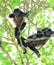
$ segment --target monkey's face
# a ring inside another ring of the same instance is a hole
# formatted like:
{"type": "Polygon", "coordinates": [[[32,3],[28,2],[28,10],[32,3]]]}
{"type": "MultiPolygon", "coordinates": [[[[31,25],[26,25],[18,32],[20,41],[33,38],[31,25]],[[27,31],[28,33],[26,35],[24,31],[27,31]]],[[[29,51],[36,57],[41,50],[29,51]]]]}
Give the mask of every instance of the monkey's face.
{"type": "Polygon", "coordinates": [[[45,36],[48,37],[52,36],[54,34],[54,30],[53,32],[50,28],[46,28],[41,31],[43,31],[45,36]]]}
{"type": "Polygon", "coordinates": [[[38,30],[37,33],[38,35],[42,35],[41,38],[42,36],[49,37],[53,35],[54,37],[54,31],[53,31],[49,28],[45,28],[41,30],[38,30]]]}

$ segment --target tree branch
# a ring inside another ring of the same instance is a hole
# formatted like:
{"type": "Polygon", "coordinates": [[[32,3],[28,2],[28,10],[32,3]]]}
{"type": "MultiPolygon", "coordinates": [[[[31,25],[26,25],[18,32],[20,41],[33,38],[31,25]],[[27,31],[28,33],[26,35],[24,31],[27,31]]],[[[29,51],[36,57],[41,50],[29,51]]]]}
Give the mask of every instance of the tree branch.
{"type": "Polygon", "coordinates": [[[36,41],[47,39],[50,37],[42,37],[40,38],[33,39],[27,38],[27,40],[26,38],[27,42],[36,41]]]}

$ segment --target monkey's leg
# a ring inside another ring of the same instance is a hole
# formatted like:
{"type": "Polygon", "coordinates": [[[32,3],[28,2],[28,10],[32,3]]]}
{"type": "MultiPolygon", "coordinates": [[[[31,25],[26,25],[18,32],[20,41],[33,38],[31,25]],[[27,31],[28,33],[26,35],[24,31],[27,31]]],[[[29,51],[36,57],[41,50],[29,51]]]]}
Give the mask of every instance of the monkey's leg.
{"type": "Polygon", "coordinates": [[[27,46],[33,51],[35,52],[38,57],[40,57],[39,51],[34,47],[36,46],[31,45],[27,46]]]}
{"type": "Polygon", "coordinates": [[[18,35],[20,35],[18,27],[15,28],[15,34],[14,32],[16,39],[20,36],[18,35]]]}

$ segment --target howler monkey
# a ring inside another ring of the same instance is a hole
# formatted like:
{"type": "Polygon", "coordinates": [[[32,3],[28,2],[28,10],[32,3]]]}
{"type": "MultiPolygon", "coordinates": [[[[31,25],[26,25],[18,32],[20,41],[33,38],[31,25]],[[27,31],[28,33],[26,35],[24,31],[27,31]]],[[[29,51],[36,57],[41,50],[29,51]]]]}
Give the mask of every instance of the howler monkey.
{"type": "MultiPolygon", "coordinates": [[[[41,30],[42,31],[38,30],[37,33],[38,34],[34,34],[30,36],[26,39],[22,37],[21,36],[22,43],[25,47],[29,47],[31,50],[35,52],[38,57],[40,57],[40,55],[38,49],[40,49],[48,40],[53,34],[54,36],[54,31],[53,31],[49,28],[45,28],[41,30]],[[31,39],[31,40],[30,41],[30,39],[31,39]]],[[[20,41],[18,37],[18,39],[20,45],[20,41]]]]}
{"type": "Polygon", "coordinates": [[[49,28],[45,28],[41,30],[42,31],[38,30],[37,33],[38,34],[34,34],[28,37],[28,39],[34,39],[27,42],[28,47],[36,53],[39,58],[40,56],[38,49],[42,47],[48,40],[50,37],[54,35],[54,31],[53,31],[49,28]]]}
{"type": "Polygon", "coordinates": [[[26,12],[26,13],[21,11],[19,8],[15,8],[17,9],[14,9],[13,13],[8,16],[11,18],[13,18],[13,21],[16,27],[15,28],[15,37],[17,37],[18,32],[20,35],[20,30],[21,32],[24,28],[26,24],[26,22],[24,22],[24,17],[28,17],[28,16],[31,11],[26,12]]]}
{"type": "Polygon", "coordinates": [[[18,40],[20,35],[20,33],[24,28],[26,24],[26,22],[24,22],[24,17],[28,17],[28,15],[32,12],[30,11],[26,12],[26,13],[21,11],[19,8],[15,8],[17,9],[14,9],[13,13],[8,16],[11,18],[13,18],[13,20],[15,27],[14,26],[15,30],[15,36],[19,43],[20,40],[18,40]]]}

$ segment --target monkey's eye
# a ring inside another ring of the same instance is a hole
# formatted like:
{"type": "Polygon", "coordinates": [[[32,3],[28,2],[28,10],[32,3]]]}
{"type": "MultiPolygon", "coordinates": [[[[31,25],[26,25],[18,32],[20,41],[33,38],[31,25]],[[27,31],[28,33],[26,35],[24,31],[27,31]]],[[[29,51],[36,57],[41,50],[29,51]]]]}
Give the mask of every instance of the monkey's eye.
{"type": "Polygon", "coordinates": [[[9,15],[10,18],[14,18],[14,15],[12,14],[9,15]]]}

